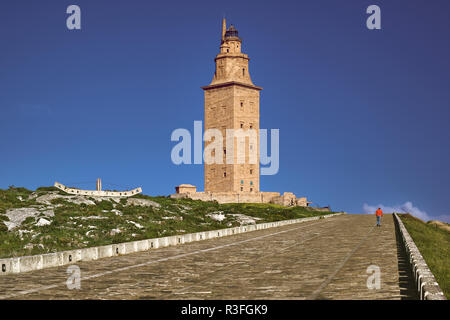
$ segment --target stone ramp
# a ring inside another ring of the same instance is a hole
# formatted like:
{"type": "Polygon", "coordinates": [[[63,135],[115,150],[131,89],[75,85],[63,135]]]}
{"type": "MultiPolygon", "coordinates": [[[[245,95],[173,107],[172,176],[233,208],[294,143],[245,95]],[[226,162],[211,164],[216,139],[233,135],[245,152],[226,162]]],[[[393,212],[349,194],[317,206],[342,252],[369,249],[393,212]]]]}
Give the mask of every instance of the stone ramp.
{"type": "Polygon", "coordinates": [[[347,238],[346,243],[350,244],[354,239],[354,250],[346,256],[345,264],[336,266],[339,270],[327,286],[313,298],[322,299],[418,299],[408,265],[405,260],[406,255],[396,231],[393,215],[387,214],[383,216],[382,227],[375,227],[376,221],[374,215],[362,215],[350,220],[348,226],[341,231],[347,235],[342,234],[342,239],[347,238]],[[381,283],[379,290],[371,290],[367,288],[367,280],[369,276],[366,269],[370,266],[376,266],[380,268],[381,283]]]}
{"type": "Polygon", "coordinates": [[[67,266],[2,277],[0,281],[0,298],[9,299],[299,299],[415,299],[411,278],[402,257],[401,247],[396,236],[394,221],[392,215],[385,215],[382,228],[375,227],[375,217],[371,215],[345,215],[327,219],[269,229],[133,254],[77,264],[81,270],[81,290],[69,290],[66,285],[67,276],[67,266]],[[367,267],[377,265],[381,272],[380,290],[367,289],[367,267]]]}

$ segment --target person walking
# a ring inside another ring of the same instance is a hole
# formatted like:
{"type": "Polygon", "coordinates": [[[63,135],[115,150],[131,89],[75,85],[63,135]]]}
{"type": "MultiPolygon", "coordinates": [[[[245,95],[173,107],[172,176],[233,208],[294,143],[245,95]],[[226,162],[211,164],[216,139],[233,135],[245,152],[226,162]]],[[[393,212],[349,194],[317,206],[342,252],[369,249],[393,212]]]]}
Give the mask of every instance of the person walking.
{"type": "Polygon", "coordinates": [[[381,227],[381,218],[383,215],[383,213],[381,209],[379,207],[376,211],[377,223],[377,227],[381,227]]]}

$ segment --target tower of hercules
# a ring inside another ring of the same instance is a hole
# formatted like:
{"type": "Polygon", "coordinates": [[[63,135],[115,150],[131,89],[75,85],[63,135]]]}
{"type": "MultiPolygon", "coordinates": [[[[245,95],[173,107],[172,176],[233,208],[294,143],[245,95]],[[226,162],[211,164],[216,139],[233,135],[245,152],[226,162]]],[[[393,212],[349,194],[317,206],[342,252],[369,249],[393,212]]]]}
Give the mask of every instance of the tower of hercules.
{"type": "Polygon", "coordinates": [[[194,200],[213,201],[220,203],[269,203],[288,206],[309,206],[310,202],[304,197],[297,198],[292,192],[264,192],[260,190],[260,176],[259,123],[260,115],[259,104],[260,98],[259,94],[262,88],[254,85],[251,79],[249,71],[249,58],[247,54],[242,53],[242,41],[233,25],[227,28],[225,19],[223,19],[220,46],[220,51],[215,58],[215,71],[211,84],[203,87],[205,99],[205,118],[204,125],[205,135],[204,154],[205,184],[204,191],[198,192],[196,186],[189,184],[182,184],[175,187],[176,193],[171,195],[172,198],[189,198],[194,200]]]}
{"type": "MultiPolygon", "coordinates": [[[[231,192],[238,193],[259,192],[259,92],[262,88],[254,85],[251,79],[249,71],[249,56],[241,52],[242,41],[238,35],[238,31],[232,25],[227,29],[225,20],[223,18],[220,51],[215,58],[216,67],[212,82],[207,86],[203,87],[205,98],[205,131],[209,129],[218,129],[223,135],[223,150],[213,150],[214,154],[219,151],[224,160],[209,164],[205,163],[205,192],[231,192]],[[255,135],[253,139],[249,137],[240,140],[226,135],[228,129],[241,130],[241,132],[251,132],[255,135]],[[255,156],[250,159],[251,154],[255,156]],[[245,152],[236,152],[240,150],[245,152]]],[[[205,151],[207,146],[214,140],[205,142],[205,151]]]]}

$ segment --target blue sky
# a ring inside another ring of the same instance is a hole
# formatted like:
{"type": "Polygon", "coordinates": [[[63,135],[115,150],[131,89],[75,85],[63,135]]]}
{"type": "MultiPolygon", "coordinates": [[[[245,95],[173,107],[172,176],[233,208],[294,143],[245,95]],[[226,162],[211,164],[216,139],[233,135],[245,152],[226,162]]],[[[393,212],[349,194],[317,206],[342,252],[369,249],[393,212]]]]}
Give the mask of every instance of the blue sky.
{"type": "Polygon", "coordinates": [[[261,177],[261,189],[265,191],[289,191],[336,210],[358,213],[371,206],[415,208],[420,212],[449,221],[450,167],[449,130],[450,110],[450,18],[450,2],[445,0],[421,1],[310,0],[304,1],[116,1],[37,1],[7,0],[0,3],[0,151],[0,189],[12,185],[30,188],[51,185],[56,181],[67,184],[92,182],[81,187],[94,188],[96,178],[101,177],[106,184],[130,187],[142,186],[146,195],[166,195],[174,192],[174,185],[190,183],[203,188],[203,165],[173,165],[169,153],[175,144],[169,140],[175,128],[193,129],[193,120],[203,120],[203,91],[199,88],[210,83],[214,72],[214,58],[218,51],[222,16],[235,25],[243,39],[243,51],[250,56],[250,72],[254,83],[265,88],[261,93],[261,128],[280,128],[280,169],[278,175],[261,177]],[[66,28],[66,8],[72,4],[80,5],[82,30],[72,31],[66,28]],[[367,30],[365,9],[372,4],[380,5],[382,30],[367,30]]]}

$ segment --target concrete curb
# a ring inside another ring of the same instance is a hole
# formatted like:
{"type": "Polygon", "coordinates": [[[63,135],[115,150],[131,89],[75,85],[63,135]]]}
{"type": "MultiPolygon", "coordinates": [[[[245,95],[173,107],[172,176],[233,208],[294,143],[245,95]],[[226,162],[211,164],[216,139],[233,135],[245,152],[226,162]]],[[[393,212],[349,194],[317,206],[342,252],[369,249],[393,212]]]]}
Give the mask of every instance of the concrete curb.
{"type": "Polygon", "coordinates": [[[187,234],[122,243],[81,249],[39,255],[0,259],[0,275],[4,275],[13,274],[72,264],[81,261],[90,261],[108,257],[116,256],[176,245],[197,241],[205,240],[238,234],[253,231],[260,230],[297,223],[318,220],[322,218],[328,218],[344,214],[346,213],[338,213],[327,215],[313,217],[272,222],[215,230],[187,234]]]}
{"type": "Polygon", "coordinates": [[[446,300],[446,298],[433,275],[414,242],[412,238],[409,234],[400,218],[395,212],[394,216],[398,225],[400,232],[409,260],[410,265],[412,269],[417,291],[421,300],[446,300]]]}

